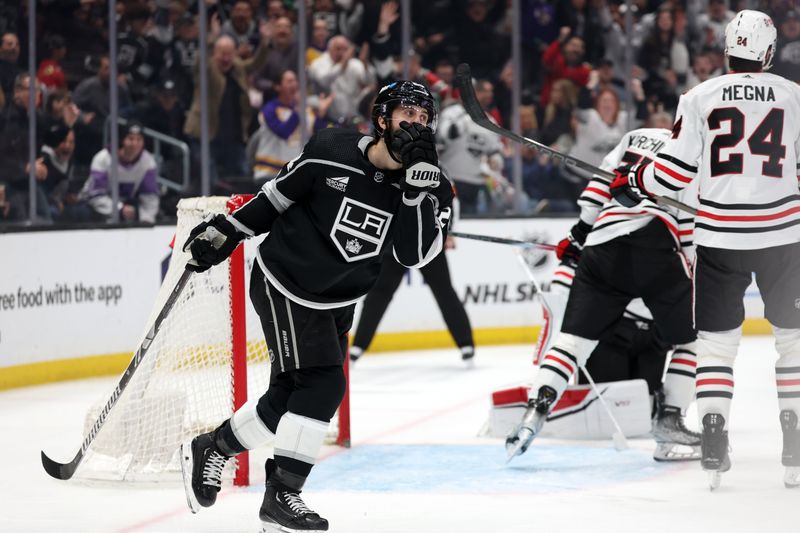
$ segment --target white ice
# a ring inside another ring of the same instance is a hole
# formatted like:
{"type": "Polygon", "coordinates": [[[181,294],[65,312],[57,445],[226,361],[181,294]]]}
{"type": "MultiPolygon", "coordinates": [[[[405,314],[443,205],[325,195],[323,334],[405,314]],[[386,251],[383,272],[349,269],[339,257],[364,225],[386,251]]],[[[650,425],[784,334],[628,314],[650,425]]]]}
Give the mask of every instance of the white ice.
{"type": "MultiPolygon", "coordinates": [[[[487,416],[491,391],[521,383],[530,377],[530,345],[478,349],[476,369],[464,369],[455,350],[420,351],[368,356],[352,372],[353,448],[326,448],[303,494],[307,504],[331,521],[331,531],[340,533],[599,532],[800,532],[800,489],[786,490],[782,484],[781,443],[774,378],[775,355],[771,337],[745,338],[735,369],[736,390],[730,426],[733,468],[723,476],[721,488],[712,494],[697,463],[658,465],[649,457],[654,445],[648,438],[632,441],[630,450],[616,453],[609,442],[573,442],[538,439],[527,453],[507,466],[501,440],[476,437],[487,416]]],[[[80,443],[83,418],[88,407],[108,389],[114,378],[101,378],[0,392],[0,425],[1,431],[0,532],[256,532],[264,477],[257,459],[253,468],[253,486],[245,488],[224,487],[216,505],[195,515],[189,513],[181,486],[89,485],[50,479],[40,465],[39,450],[63,462],[72,457],[80,443]]]]}

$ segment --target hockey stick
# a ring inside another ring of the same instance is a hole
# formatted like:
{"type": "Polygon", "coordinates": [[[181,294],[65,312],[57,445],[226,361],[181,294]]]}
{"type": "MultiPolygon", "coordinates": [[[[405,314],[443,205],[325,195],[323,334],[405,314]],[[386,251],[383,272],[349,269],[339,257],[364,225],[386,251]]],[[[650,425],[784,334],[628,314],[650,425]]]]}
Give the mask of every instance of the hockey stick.
{"type": "MultiPolygon", "coordinates": [[[[497,134],[521,144],[536,148],[540,152],[545,154],[567,166],[571,166],[595,175],[610,181],[616,178],[612,173],[560,152],[546,145],[529,138],[519,135],[496,124],[488,117],[478,101],[472,83],[471,71],[468,64],[462,63],[457,67],[454,85],[458,88],[463,105],[467,113],[476,124],[497,134]]],[[[695,209],[675,199],[655,195],[656,202],[670,206],[692,214],[696,213],[695,209]]]]}
{"type": "MultiPolygon", "coordinates": [[[[583,363],[578,367],[587,378],[593,391],[594,391],[616,430],[612,436],[612,440],[617,451],[621,451],[628,448],[628,442],[620,426],[606,402],[596,384],[583,363]]],[[[518,258],[526,272],[534,288],[534,293],[542,297],[542,292],[533,272],[533,269],[523,254],[519,253],[518,258]]],[[[512,455],[509,460],[514,456],[512,455]]]]}
{"type": "Polygon", "coordinates": [[[504,238],[484,235],[449,231],[448,235],[455,237],[500,244],[516,246],[523,248],[538,248],[548,250],[556,250],[557,246],[551,244],[539,243],[528,241],[504,238]]]}
{"type": "Polygon", "coordinates": [[[52,477],[62,480],[67,480],[71,478],[84,457],[86,452],[102,427],[109,413],[116,403],[140,365],[157,334],[163,321],[166,319],[191,276],[193,271],[186,269],[181,275],[175,286],[125,371],[100,414],[85,438],[79,450],[71,461],[67,463],[61,463],[51,460],[42,450],[41,458],[44,469],[52,477]]]}

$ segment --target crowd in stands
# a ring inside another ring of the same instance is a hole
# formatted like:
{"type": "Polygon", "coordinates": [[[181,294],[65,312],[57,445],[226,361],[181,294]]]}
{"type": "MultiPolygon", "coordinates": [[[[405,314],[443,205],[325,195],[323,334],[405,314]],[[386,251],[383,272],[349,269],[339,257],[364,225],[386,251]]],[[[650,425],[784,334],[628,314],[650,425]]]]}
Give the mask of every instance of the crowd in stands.
{"type": "MultiPolygon", "coordinates": [[[[630,49],[626,32],[627,6],[618,0],[521,0],[521,13],[515,14],[506,0],[412,0],[412,54],[402,58],[400,6],[396,0],[308,0],[307,19],[299,22],[294,0],[204,0],[208,9],[208,106],[212,193],[252,192],[302,149],[301,114],[307,127],[306,137],[322,127],[348,127],[371,133],[370,107],[379,86],[402,77],[405,63],[412,79],[426,84],[440,100],[443,120],[439,130],[444,168],[462,189],[462,213],[481,213],[570,211],[586,179],[532,149],[522,148],[522,191],[512,187],[512,146],[498,138],[487,140],[464,123],[457,92],[452,89],[455,65],[465,61],[472,67],[477,95],[491,117],[506,128],[512,127],[512,83],[517,76],[523,87],[520,111],[523,134],[596,166],[630,126],[670,127],[680,94],[709,78],[724,74],[724,28],[740,8],[758,8],[773,16],[779,33],[773,72],[800,82],[800,16],[792,0],[633,0],[630,49]],[[515,73],[511,59],[511,26],[517,16],[522,28],[522,70],[515,73]],[[305,109],[299,109],[298,57],[304,57],[309,88],[305,109]],[[300,50],[298,25],[305,24],[308,46],[300,50]],[[471,156],[476,164],[465,165],[458,149],[471,156]]],[[[38,0],[36,16],[37,80],[28,77],[28,2],[0,1],[0,224],[29,220],[29,115],[36,113],[35,188],[38,223],[104,222],[116,211],[122,221],[151,222],[173,218],[178,197],[199,194],[201,121],[197,0],[117,0],[117,57],[108,57],[108,6],[105,0],[38,0]],[[120,117],[124,119],[119,131],[119,205],[113,205],[109,182],[111,163],[108,126],[111,82],[118,86],[120,117]],[[181,154],[173,145],[155,149],[148,129],[186,143],[190,149],[190,185],[166,188],[164,179],[180,184],[181,154]],[[117,62],[118,78],[111,80],[111,61],[117,62]],[[31,87],[35,92],[35,110],[28,103],[31,87]]]]}

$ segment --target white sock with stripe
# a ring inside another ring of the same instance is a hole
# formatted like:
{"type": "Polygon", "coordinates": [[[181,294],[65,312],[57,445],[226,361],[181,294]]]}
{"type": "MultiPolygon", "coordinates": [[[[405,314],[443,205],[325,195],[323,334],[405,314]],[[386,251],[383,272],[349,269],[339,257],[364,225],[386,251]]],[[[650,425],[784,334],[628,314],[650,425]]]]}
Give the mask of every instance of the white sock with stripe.
{"type": "Polygon", "coordinates": [[[530,391],[533,398],[537,396],[539,388],[545,384],[555,389],[559,398],[578,369],[585,364],[599,341],[582,338],[574,335],[561,333],[557,338],[552,348],[547,351],[541,363],[540,367],[530,391]]]}
{"type": "Polygon", "coordinates": [[[734,390],[733,365],[738,349],[739,342],[741,338],[741,327],[734,330],[719,332],[698,331],[697,346],[696,394],[699,417],[701,421],[707,413],[718,413],[724,417],[726,429],[729,423],[730,408],[734,390]]]}
{"type": "Polygon", "coordinates": [[[779,406],[780,410],[792,410],[800,417],[800,329],[788,329],[773,327],[776,340],[775,344],[779,357],[776,363],[776,380],[779,406]]]}
{"type": "Polygon", "coordinates": [[[697,360],[696,351],[696,342],[676,346],[673,352],[669,363],[664,381],[665,404],[680,408],[682,415],[694,399],[697,360]]]}

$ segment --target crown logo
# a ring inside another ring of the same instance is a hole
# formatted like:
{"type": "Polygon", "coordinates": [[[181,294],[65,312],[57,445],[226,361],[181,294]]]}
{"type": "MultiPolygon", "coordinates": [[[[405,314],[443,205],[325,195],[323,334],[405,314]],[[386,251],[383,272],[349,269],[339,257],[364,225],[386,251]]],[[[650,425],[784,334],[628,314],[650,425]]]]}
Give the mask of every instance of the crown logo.
{"type": "Polygon", "coordinates": [[[346,251],[353,254],[358,254],[363,247],[359,240],[354,238],[355,239],[349,239],[346,241],[345,248],[346,251]]]}

